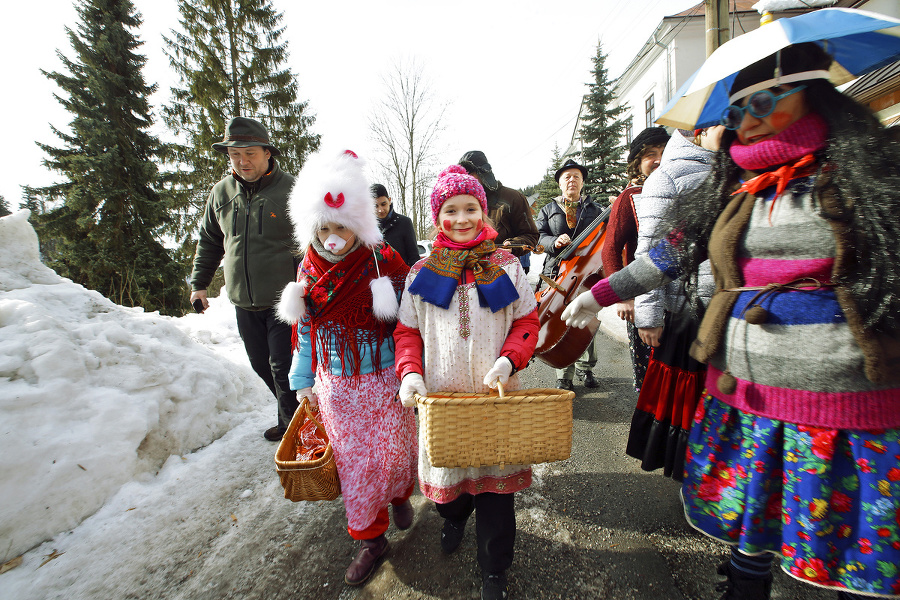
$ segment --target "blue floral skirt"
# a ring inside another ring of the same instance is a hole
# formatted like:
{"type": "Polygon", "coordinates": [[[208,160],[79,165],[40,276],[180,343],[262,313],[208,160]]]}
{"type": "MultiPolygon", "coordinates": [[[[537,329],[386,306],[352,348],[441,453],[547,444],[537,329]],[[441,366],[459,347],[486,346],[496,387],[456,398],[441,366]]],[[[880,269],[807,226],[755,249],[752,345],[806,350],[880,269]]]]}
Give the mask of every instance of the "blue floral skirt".
{"type": "Polygon", "coordinates": [[[705,393],[696,411],[688,445],[682,495],[687,519],[695,528],[748,554],[780,553],[782,568],[793,577],[815,585],[886,597],[900,597],[900,429],[878,430],[836,430],[797,425],[742,412],[705,393]]]}

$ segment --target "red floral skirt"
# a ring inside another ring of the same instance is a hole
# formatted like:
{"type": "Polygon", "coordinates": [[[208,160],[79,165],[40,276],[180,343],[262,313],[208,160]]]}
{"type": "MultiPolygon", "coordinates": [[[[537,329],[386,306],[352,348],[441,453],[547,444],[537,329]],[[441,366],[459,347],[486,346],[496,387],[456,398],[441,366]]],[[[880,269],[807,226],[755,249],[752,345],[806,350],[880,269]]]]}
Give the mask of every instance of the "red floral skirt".
{"type": "Polygon", "coordinates": [[[689,356],[688,351],[696,335],[698,324],[696,319],[680,320],[667,311],[660,346],[653,350],[640,392],[636,409],[633,416],[625,453],[640,460],[642,470],[652,471],[662,468],[664,475],[678,481],[683,479],[685,452],[694,414],[704,384],[705,366],[689,356]]]}

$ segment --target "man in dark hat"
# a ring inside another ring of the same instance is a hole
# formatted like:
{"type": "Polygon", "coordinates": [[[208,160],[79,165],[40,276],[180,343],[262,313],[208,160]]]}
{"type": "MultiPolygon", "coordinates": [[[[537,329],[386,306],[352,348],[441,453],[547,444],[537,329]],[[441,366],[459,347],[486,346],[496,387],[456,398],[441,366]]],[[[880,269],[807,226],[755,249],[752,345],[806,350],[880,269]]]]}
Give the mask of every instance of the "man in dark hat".
{"type": "Polygon", "coordinates": [[[534,247],[537,243],[538,234],[529,203],[524,195],[517,191],[502,185],[495,177],[484,153],[480,151],[469,151],[462,156],[459,163],[471,175],[477,178],[484,188],[487,197],[488,215],[493,222],[498,235],[494,242],[499,246],[504,247],[521,260],[526,268],[526,259],[530,251],[522,246],[534,247]]]}
{"type": "MultiPolygon", "coordinates": [[[[544,248],[546,255],[542,274],[551,279],[556,279],[559,269],[558,256],[580,234],[593,223],[604,209],[588,195],[582,195],[582,189],[588,174],[588,169],[569,158],[554,174],[562,194],[542,207],[537,219],[539,242],[544,248]]],[[[557,387],[561,389],[574,390],[573,373],[582,379],[587,387],[594,388],[600,386],[591,371],[596,363],[593,339],[584,353],[575,364],[563,369],[557,369],[557,387]]]]}
{"type": "Polygon", "coordinates": [[[294,253],[293,228],[287,214],[287,199],[295,178],[283,172],[274,159],[281,153],[270,142],[266,128],[260,122],[244,117],[235,117],[227,125],[223,140],[211,146],[228,157],[233,171],[214,186],[209,196],[202,222],[190,281],[192,286],[191,303],[202,312],[208,307],[207,288],[223,258],[225,284],[229,299],[235,307],[238,328],[253,369],[264,381],[275,396],[278,404],[278,424],[265,431],[264,436],[271,441],[280,441],[298,405],[295,392],[290,389],[288,378],[292,355],[290,326],[278,320],[274,309],[280,290],[295,279],[298,263],[294,253]]]}

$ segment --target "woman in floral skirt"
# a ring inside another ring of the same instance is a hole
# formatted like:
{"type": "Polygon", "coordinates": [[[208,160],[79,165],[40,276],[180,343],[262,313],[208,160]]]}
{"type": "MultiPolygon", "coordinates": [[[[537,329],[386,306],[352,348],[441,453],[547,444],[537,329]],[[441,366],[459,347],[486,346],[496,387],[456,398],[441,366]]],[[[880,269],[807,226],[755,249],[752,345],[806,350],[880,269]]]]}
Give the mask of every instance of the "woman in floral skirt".
{"type": "Polygon", "coordinates": [[[562,316],[578,327],[600,307],[640,294],[683,273],[692,273],[706,256],[710,259],[717,286],[690,353],[708,365],[705,394],[696,411],[688,445],[682,494],[687,518],[696,529],[732,545],[732,559],[720,566],[722,599],[768,599],[771,591],[771,564],[776,553],[785,572],[809,584],[839,590],[839,598],[900,597],[900,218],[900,146],[867,109],[840,93],[827,80],[831,58],[816,44],[792,45],[740,71],[730,89],[730,104],[722,119],[727,129],[710,177],[692,194],[677,199],[667,219],[664,238],[646,255],[578,297],[562,316]]]}

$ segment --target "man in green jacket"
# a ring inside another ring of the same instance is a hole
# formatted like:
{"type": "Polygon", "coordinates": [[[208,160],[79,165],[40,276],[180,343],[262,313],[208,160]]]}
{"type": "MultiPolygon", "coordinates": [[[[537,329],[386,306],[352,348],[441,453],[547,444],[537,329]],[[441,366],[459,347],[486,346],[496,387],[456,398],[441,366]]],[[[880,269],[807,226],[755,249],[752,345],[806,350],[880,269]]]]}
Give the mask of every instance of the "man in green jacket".
{"type": "Polygon", "coordinates": [[[237,325],[252,367],[276,397],[278,405],[278,423],[264,432],[266,440],[280,441],[298,405],[295,392],[290,389],[288,376],[292,355],[290,326],[278,320],[274,308],[280,291],[295,278],[298,261],[293,240],[293,227],[287,215],[287,200],[295,178],[283,172],[273,158],[281,153],[270,143],[266,128],[260,122],[244,117],[235,117],[228,123],[223,140],[211,146],[229,157],[232,172],[213,187],[208,199],[200,230],[191,279],[192,293],[189,300],[198,308],[197,301],[201,302],[203,311],[209,306],[206,290],[219,264],[223,263],[225,284],[229,299],[235,305],[237,325]]]}

